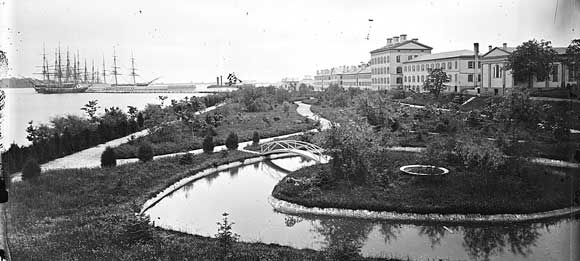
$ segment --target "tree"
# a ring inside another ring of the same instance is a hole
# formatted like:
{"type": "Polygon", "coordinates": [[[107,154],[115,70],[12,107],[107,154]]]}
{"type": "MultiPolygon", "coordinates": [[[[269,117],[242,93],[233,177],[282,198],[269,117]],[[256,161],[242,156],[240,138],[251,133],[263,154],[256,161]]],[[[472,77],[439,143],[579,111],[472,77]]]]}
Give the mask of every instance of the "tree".
{"type": "Polygon", "coordinates": [[[161,102],[161,107],[163,107],[164,103],[164,101],[169,97],[167,96],[158,96],[158,97],[161,102]]]}
{"type": "Polygon", "coordinates": [[[528,88],[533,88],[533,77],[535,76],[537,80],[541,81],[547,78],[551,72],[553,63],[557,55],[551,46],[551,42],[542,40],[539,43],[535,38],[519,45],[508,57],[506,68],[508,70],[512,70],[512,74],[516,82],[528,82],[528,88]]]}
{"type": "Polygon", "coordinates": [[[219,251],[220,260],[228,260],[232,259],[232,255],[234,252],[232,248],[235,242],[239,241],[239,235],[233,232],[232,231],[232,226],[236,223],[232,222],[229,222],[227,216],[228,218],[228,213],[222,213],[223,218],[222,222],[217,222],[218,227],[218,231],[215,235],[216,239],[218,240],[220,252],[219,251]]]}
{"type": "Polygon", "coordinates": [[[570,79],[570,80],[574,80],[578,82],[580,79],[580,39],[574,39],[567,48],[566,50],[566,54],[567,60],[566,58],[565,63],[568,67],[568,70],[573,70],[574,73],[572,74],[574,79],[570,79]]]}
{"type": "Polygon", "coordinates": [[[22,179],[25,180],[29,180],[39,176],[41,172],[41,168],[36,159],[32,158],[29,158],[24,165],[22,169],[22,179]]]}
{"type": "Polygon", "coordinates": [[[436,99],[438,99],[441,92],[447,88],[444,84],[445,83],[449,82],[449,78],[447,74],[441,69],[433,69],[427,77],[425,81],[423,86],[424,90],[428,91],[431,93],[435,95],[436,99]]]}
{"type": "Polygon", "coordinates": [[[96,111],[100,108],[98,105],[97,100],[91,100],[80,109],[84,111],[88,116],[93,122],[96,121],[96,111]]]}
{"type": "Polygon", "coordinates": [[[232,132],[231,132],[226,139],[225,143],[226,147],[230,150],[234,150],[237,149],[238,145],[238,137],[236,133],[232,132]]]}
{"type": "Polygon", "coordinates": [[[138,157],[140,161],[145,162],[150,161],[152,160],[154,155],[153,150],[153,149],[149,143],[145,143],[138,147],[137,156],[138,157]]]}
{"type": "Polygon", "coordinates": [[[283,110],[287,117],[289,116],[290,106],[290,104],[286,101],[284,101],[283,104],[283,110]]]}
{"type": "Polygon", "coordinates": [[[116,166],[116,154],[113,148],[107,146],[101,156],[101,166],[104,167],[112,167],[116,166]]]}
{"type": "Polygon", "coordinates": [[[202,145],[204,153],[210,154],[211,153],[214,151],[215,143],[214,145],[213,137],[210,135],[206,135],[203,141],[203,143],[202,145]]]}
{"type": "Polygon", "coordinates": [[[188,99],[186,98],[180,101],[172,100],[172,105],[173,111],[176,117],[183,123],[190,128],[192,132],[192,136],[195,136],[195,131],[205,129],[206,122],[200,119],[198,112],[204,109],[205,105],[202,100],[194,96],[188,99]]]}
{"type": "Polygon", "coordinates": [[[258,132],[256,131],[253,132],[252,140],[253,144],[257,144],[256,145],[258,144],[260,140],[260,136],[258,132]]]}

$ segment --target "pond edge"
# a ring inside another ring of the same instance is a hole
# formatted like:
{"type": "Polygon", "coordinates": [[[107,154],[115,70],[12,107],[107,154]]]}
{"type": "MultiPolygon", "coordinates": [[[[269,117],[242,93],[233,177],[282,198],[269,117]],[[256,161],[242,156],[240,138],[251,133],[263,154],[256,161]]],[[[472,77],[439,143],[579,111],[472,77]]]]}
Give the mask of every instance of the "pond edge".
{"type": "Polygon", "coordinates": [[[557,218],[580,213],[580,206],[527,214],[496,214],[492,215],[472,214],[438,214],[434,213],[430,214],[403,213],[384,211],[359,210],[335,208],[328,208],[308,207],[276,198],[270,194],[268,201],[275,211],[287,214],[310,215],[321,215],[338,217],[398,221],[451,222],[449,223],[497,223],[534,221],[557,218]]]}
{"type": "MultiPolygon", "coordinates": [[[[195,173],[180,180],[167,187],[159,192],[154,196],[146,201],[143,205],[139,214],[142,214],[149,209],[154,206],[163,199],[172,193],[186,185],[190,183],[198,180],[213,174],[219,172],[233,168],[256,163],[266,160],[297,156],[290,153],[279,153],[277,154],[273,154],[262,156],[263,155],[243,159],[239,160],[235,160],[231,162],[222,164],[216,167],[210,167],[200,170],[195,173]]],[[[196,168],[191,168],[194,170],[196,168]]]]}

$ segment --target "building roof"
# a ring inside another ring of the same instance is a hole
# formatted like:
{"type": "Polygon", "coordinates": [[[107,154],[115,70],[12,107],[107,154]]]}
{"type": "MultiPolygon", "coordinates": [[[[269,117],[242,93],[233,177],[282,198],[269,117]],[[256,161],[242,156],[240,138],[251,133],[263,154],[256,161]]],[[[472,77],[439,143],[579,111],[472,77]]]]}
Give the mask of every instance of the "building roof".
{"type": "MultiPolygon", "coordinates": [[[[485,53],[482,57],[486,57],[489,54],[496,50],[500,50],[506,53],[505,55],[508,55],[515,51],[517,47],[505,47],[507,48],[499,47],[494,47],[493,49],[485,53]]],[[[559,55],[565,55],[567,47],[552,47],[553,50],[559,55]]]]}
{"type": "Polygon", "coordinates": [[[410,63],[424,61],[439,60],[452,58],[463,57],[472,57],[474,56],[474,52],[470,50],[456,50],[458,51],[454,51],[437,53],[421,55],[409,61],[403,63],[410,63]]]}
{"type": "MultiPolygon", "coordinates": [[[[405,48],[400,48],[407,44],[412,43],[416,44],[423,47],[423,48],[431,50],[434,49],[431,47],[420,43],[416,40],[410,39],[412,40],[407,40],[397,43],[387,46],[382,47],[378,49],[373,50],[369,53],[383,52],[384,51],[400,49],[407,49],[405,48]]],[[[418,49],[416,48],[408,48],[411,49],[418,49]]]]}

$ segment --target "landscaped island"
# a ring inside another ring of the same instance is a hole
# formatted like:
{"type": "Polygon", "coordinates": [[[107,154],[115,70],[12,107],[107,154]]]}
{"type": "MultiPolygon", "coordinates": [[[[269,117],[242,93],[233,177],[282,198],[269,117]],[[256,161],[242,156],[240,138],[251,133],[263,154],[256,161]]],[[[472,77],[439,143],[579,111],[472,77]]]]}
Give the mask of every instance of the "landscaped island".
{"type": "Polygon", "coordinates": [[[554,168],[532,163],[530,158],[544,156],[572,161],[580,138],[570,133],[572,107],[547,107],[543,104],[531,101],[525,92],[515,92],[507,97],[490,100],[475,110],[462,111],[457,105],[444,104],[443,109],[430,106],[423,108],[405,106],[393,101],[393,93],[370,93],[330,87],[313,102],[315,110],[338,123],[331,129],[316,135],[312,140],[322,147],[332,158],[329,164],[306,167],[288,175],[277,184],[272,193],[274,198],[307,207],[366,210],[421,214],[463,214],[480,216],[499,214],[528,214],[568,208],[579,205],[580,196],[576,192],[580,187],[580,183],[573,174],[577,169],[554,168]],[[417,164],[441,167],[450,170],[445,176],[414,176],[403,173],[400,167],[417,164]],[[400,152],[393,148],[401,146],[420,146],[423,150],[419,153],[400,152]],[[552,151],[538,148],[560,147],[552,151]]]}

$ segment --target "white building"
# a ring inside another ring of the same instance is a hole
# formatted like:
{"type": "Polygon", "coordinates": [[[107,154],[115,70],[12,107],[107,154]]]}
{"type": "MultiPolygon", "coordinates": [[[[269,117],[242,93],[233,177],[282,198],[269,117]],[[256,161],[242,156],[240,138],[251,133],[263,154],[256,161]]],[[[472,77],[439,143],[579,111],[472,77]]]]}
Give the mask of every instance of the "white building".
{"type": "Polygon", "coordinates": [[[403,63],[403,85],[405,90],[411,90],[419,92],[423,91],[423,84],[427,77],[433,69],[442,69],[449,77],[449,82],[445,84],[447,87],[446,92],[460,92],[466,89],[473,89],[481,85],[481,74],[478,72],[481,67],[481,63],[476,60],[475,53],[479,50],[478,46],[474,46],[474,50],[462,50],[429,54],[419,56],[409,61],[403,63]],[[478,64],[477,69],[475,64],[478,64]]]}
{"type": "Polygon", "coordinates": [[[417,38],[407,40],[407,34],[402,34],[399,36],[395,36],[392,38],[388,38],[386,46],[374,50],[370,52],[371,56],[371,85],[374,90],[397,89],[402,89],[404,84],[403,79],[403,63],[411,60],[419,56],[431,53],[432,48],[426,45],[419,43],[417,38]]]}

